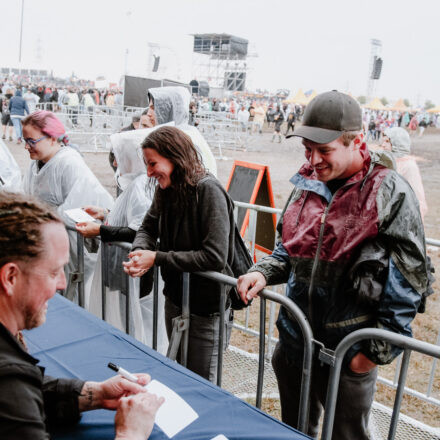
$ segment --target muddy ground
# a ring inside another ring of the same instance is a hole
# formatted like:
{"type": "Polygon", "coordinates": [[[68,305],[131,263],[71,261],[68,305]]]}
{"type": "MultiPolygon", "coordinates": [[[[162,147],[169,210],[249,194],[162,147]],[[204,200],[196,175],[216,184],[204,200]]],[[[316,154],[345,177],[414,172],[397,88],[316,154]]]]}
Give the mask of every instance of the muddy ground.
{"type": "MultiPolygon", "coordinates": [[[[246,151],[223,150],[223,154],[228,160],[218,160],[218,177],[222,183],[226,185],[234,159],[269,165],[276,207],[282,208],[291,190],[289,179],[298,169],[304,161],[303,148],[296,138],[271,143],[272,134],[267,131],[261,135],[254,135],[246,151]]],[[[427,237],[440,240],[440,225],[438,220],[440,213],[440,130],[428,128],[422,138],[414,137],[412,152],[418,159],[424,185],[429,210],[425,218],[425,231],[427,237]]],[[[415,337],[432,343],[436,342],[440,321],[440,286],[438,280],[435,285],[436,293],[429,299],[426,313],[417,316],[413,326],[415,337]]],[[[401,411],[432,426],[440,426],[440,408],[436,408],[416,398],[406,396],[401,411]]],[[[109,165],[106,153],[85,153],[84,156],[87,163],[100,180],[114,196],[116,192],[112,171],[109,165]]],[[[407,385],[422,392],[426,390],[432,361],[422,356],[413,355],[408,378],[407,385]]],[[[6,142],[23,171],[29,166],[30,161],[23,145],[17,145],[13,142],[6,142]]],[[[253,339],[235,332],[232,343],[250,351],[258,351],[258,346],[253,339]]],[[[392,407],[394,392],[379,384],[376,400],[392,407]]],[[[438,278],[440,275],[440,254],[438,248],[428,248],[437,270],[438,278]]],[[[433,396],[440,400],[440,367],[434,379],[433,396]]],[[[275,416],[279,416],[278,403],[269,401],[266,404],[266,409],[275,416]]],[[[394,369],[390,366],[381,369],[381,375],[392,379],[394,369]]],[[[257,326],[258,307],[254,307],[255,314],[254,325],[257,326]]]]}

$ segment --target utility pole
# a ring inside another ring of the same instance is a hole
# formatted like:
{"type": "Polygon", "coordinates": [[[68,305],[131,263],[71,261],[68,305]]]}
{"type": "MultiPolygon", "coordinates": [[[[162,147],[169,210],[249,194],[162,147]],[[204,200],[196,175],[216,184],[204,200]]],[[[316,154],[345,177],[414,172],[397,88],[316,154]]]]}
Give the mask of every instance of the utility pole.
{"type": "Polygon", "coordinates": [[[19,52],[19,64],[21,64],[22,45],[23,24],[24,10],[24,0],[22,0],[21,16],[20,33],[19,52]]]}

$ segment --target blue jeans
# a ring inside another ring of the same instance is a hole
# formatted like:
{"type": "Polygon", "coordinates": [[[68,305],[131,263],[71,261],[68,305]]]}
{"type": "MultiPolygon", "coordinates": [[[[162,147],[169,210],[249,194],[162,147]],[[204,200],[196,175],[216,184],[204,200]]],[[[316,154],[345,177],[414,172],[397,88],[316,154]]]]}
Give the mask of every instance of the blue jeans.
{"type": "Polygon", "coordinates": [[[14,127],[17,140],[21,139],[22,137],[22,128],[21,119],[20,117],[12,116],[11,115],[11,119],[14,127]]]}

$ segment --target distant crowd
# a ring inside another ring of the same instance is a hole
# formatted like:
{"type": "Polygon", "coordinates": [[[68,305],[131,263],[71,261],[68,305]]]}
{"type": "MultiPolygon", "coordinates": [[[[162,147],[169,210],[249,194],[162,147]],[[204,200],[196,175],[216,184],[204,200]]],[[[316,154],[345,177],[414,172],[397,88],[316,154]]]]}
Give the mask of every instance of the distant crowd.
{"type": "MultiPolygon", "coordinates": [[[[109,108],[123,108],[123,92],[118,89],[97,89],[85,83],[81,85],[66,85],[59,87],[52,83],[44,84],[23,84],[5,78],[0,84],[0,107],[2,126],[2,138],[12,140],[12,131],[15,126],[15,136],[17,142],[21,142],[21,130],[18,123],[25,115],[34,112],[38,104],[45,104],[44,109],[57,112],[68,107],[76,114],[76,109],[82,108],[91,113],[95,106],[103,106],[109,108]]],[[[239,121],[243,130],[252,134],[257,132],[261,134],[265,123],[273,132],[272,142],[277,138],[280,143],[283,137],[294,131],[295,123],[301,120],[305,106],[293,103],[289,103],[279,97],[271,97],[257,98],[237,96],[226,98],[210,98],[193,95],[190,105],[189,118],[189,125],[197,126],[201,118],[212,112],[223,113],[225,118],[235,119],[239,121]]],[[[389,110],[379,111],[363,109],[363,126],[368,141],[379,143],[382,139],[385,129],[398,126],[407,129],[411,136],[417,135],[422,136],[426,127],[431,126],[440,128],[440,115],[427,113],[423,111],[415,112],[401,112],[389,110]]]]}

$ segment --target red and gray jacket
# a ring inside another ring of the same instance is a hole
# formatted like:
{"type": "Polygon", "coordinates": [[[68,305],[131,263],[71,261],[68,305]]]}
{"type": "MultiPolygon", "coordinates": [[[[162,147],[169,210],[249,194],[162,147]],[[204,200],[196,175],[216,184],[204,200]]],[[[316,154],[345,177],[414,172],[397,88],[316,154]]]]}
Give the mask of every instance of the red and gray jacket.
{"type": "MultiPolygon", "coordinates": [[[[281,239],[273,253],[256,264],[249,270],[262,272],[270,286],[287,282],[286,293],[305,313],[312,327],[315,339],[332,349],[348,334],[360,328],[369,327],[382,328],[408,336],[412,335],[410,324],[416,314],[427,285],[425,238],[417,200],[408,183],[393,170],[393,160],[385,153],[369,153],[365,144],[360,149],[364,159],[364,167],[332,194],[326,184],[318,180],[310,164],[305,164],[291,180],[294,186],[277,228],[281,239]]],[[[282,307],[277,321],[282,347],[292,359],[300,358],[303,344],[300,328],[282,307]]],[[[347,354],[346,361],[360,350],[377,364],[390,363],[400,350],[382,341],[366,341],[355,346],[347,354]]]]}

